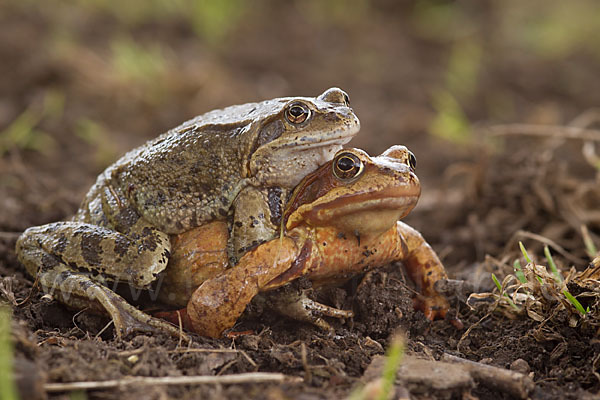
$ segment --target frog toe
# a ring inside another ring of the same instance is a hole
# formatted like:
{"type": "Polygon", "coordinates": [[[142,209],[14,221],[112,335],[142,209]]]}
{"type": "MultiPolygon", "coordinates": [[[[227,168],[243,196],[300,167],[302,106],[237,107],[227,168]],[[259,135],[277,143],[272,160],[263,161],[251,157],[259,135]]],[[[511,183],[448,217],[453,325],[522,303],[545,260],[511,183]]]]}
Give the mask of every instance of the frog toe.
{"type": "Polygon", "coordinates": [[[153,317],[123,301],[112,301],[115,308],[110,311],[115,327],[115,333],[117,337],[122,338],[129,337],[135,333],[154,334],[165,333],[177,338],[181,338],[188,343],[192,339],[177,326],[175,326],[165,320],[153,317]]]}
{"type": "Polygon", "coordinates": [[[416,310],[422,311],[429,320],[443,319],[446,315],[449,308],[448,302],[443,296],[439,295],[438,296],[426,297],[421,295],[417,295],[413,300],[413,305],[416,310]]]}
{"type": "Polygon", "coordinates": [[[276,311],[281,314],[296,320],[310,323],[325,331],[332,333],[334,330],[327,321],[324,320],[323,317],[330,317],[342,319],[345,318],[352,318],[355,314],[350,310],[342,310],[319,303],[310,298],[306,295],[306,291],[303,290],[293,296],[288,293],[275,293],[270,296],[269,301],[270,306],[276,311]]]}
{"type": "Polygon", "coordinates": [[[186,342],[190,342],[191,338],[178,327],[171,324],[161,319],[151,317],[147,316],[147,319],[143,321],[137,318],[133,318],[128,314],[128,323],[115,331],[120,332],[121,337],[128,337],[136,333],[151,334],[168,334],[173,337],[181,339],[186,342]]]}

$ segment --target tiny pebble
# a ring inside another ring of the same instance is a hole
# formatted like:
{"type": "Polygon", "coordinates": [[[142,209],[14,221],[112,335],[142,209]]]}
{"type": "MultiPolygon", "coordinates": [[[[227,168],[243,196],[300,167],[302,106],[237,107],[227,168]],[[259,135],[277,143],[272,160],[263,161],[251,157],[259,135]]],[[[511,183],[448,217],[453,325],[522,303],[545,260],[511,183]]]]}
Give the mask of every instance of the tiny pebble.
{"type": "Polygon", "coordinates": [[[526,361],[524,360],[519,358],[514,361],[510,364],[510,370],[520,372],[524,374],[528,374],[530,371],[530,367],[526,361]]]}
{"type": "Polygon", "coordinates": [[[373,347],[382,352],[384,351],[383,346],[378,342],[372,339],[368,336],[367,336],[364,341],[364,345],[368,347],[373,347]]]}
{"type": "Polygon", "coordinates": [[[139,357],[136,355],[132,355],[127,358],[127,361],[132,364],[136,364],[139,360],[139,357]]]}

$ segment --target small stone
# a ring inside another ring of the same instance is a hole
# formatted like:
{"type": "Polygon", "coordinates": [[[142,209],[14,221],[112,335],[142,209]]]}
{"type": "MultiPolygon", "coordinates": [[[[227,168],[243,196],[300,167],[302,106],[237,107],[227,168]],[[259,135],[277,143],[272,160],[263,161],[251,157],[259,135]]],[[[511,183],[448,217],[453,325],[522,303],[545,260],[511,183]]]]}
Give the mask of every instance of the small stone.
{"type": "Polygon", "coordinates": [[[372,347],[376,349],[381,352],[385,351],[384,350],[382,345],[378,342],[367,336],[364,341],[364,345],[367,347],[372,347]]]}
{"type": "Polygon", "coordinates": [[[522,373],[527,375],[530,371],[530,367],[526,361],[522,359],[519,358],[511,363],[510,366],[510,370],[522,373]]]}
{"type": "Polygon", "coordinates": [[[128,357],[127,360],[130,364],[136,364],[139,360],[139,356],[135,355],[132,355],[128,357]]]}
{"type": "Polygon", "coordinates": [[[249,350],[256,351],[259,349],[260,339],[261,338],[257,335],[243,335],[240,340],[244,348],[249,350]]]}

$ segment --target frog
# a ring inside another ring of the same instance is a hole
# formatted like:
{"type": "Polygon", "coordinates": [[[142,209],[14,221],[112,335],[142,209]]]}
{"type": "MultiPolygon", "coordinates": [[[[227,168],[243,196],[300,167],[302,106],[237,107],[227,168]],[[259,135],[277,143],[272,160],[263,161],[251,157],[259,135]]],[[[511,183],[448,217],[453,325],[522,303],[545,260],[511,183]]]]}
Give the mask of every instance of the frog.
{"type": "Polygon", "coordinates": [[[115,290],[117,282],[124,282],[134,289],[151,289],[156,279],[167,267],[172,251],[170,238],[213,221],[227,221],[229,232],[227,247],[228,261],[232,266],[243,252],[273,238],[283,207],[283,200],[302,177],[332,158],[360,129],[360,122],[350,106],[348,94],[335,86],[314,97],[288,97],[232,106],[208,112],[185,122],[126,154],[100,174],[72,219],[29,228],[17,239],[16,252],[19,260],[47,293],[67,306],[109,314],[114,324],[116,335],[120,338],[135,332],[166,332],[179,336],[179,329],[138,309],[115,290]]]}
{"type": "MultiPolygon", "coordinates": [[[[206,234],[190,231],[176,239],[180,241],[165,280],[165,293],[179,292],[183,296],[172,304],[186,304],[184,308],[156,313],[157,317],[173,322],[181,321],[187,329],[204,336],[217,337],[234,325],[252,299],[259,294],[270,293],[301,278],[308,279],[314,289],[339,284],[355,276],[397,261],[402,262],[419,293],[413,300],[415,308],[422,311],[429,320],[444,318],[449,308],[449,300],[436,290],[435,283],[448,278],[445,269],[436,253],[419,232],[400,220],[414,208],[420,195],[420,183],[415,173],[416,158],[405,146],[395,145],[376,157],[371,157],[363,150],[350,148],[338,151],[334,158],[304,178],[294,190],[286,204],[280,236],[245,253],[234,268],[227,268],[225,249],[227,231],[218,221],[197,230],[211,230],[214,240],[200,248],[197,243],[206,234]]],[[[313,301],[304,291],[296,293],[291,296],[277,296],[269,303],[281,314],[331,330],[324,317],[348,318],[353,316],[352,310],[342,310],[313,301]]]]}

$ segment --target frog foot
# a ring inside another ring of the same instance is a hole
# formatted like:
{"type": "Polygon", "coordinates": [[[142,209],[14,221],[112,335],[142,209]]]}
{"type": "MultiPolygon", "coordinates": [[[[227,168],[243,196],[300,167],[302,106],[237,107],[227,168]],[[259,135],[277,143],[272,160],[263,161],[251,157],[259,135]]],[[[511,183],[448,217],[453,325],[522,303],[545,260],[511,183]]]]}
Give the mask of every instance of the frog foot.
{"type": "Polygon", "coordinates": [[[167,333],[174,337],[181,338],[186,341],[190,341],[189,336],[181,332],[179,328],[163,320],[151,316],[131,305],[123,298],[108,288],[91,280],[86,276],[73,273],[66,269],[61,271],[57,269],[40,273],[40,282],[45,291],[65,304],[80,309],[86,308],[95,311],[108,313],[112,318],[116,335],[119,339],[129,336],[134,333],[167,333]]]}
{"type": "Polygon", "coordinates": [[[342,319],[354,317],[354,312],[350,310],[343,310],[322,304],[308,297],[306,289],[295,293],[291,293],[287,291],[268,294],[268,299],[269,307],[273,309],[280,314],[299,321],[310,323],[329,333],[333,333],[334,329],[330,325],[323,317],[329,317],[342,319]]]}
{"type": "Polygon", "coordinates": [[[447,299],[440,295],[436,295],[427,297],[422,295],[417,295],[413,300],[414,309],[422,311],[429,320],[442,319],[446,316],[449,306],[447,299]]]}
{"type": "MultiPolygon", "coordinates": [[[[130,336],[134,333],[166,333],[176,338],[181,338],[186,342],[191,342],[190,337],[186,334],[177,326],[175,326],[163,320],[149,315],[133,306],[110,290],[106,290],[107,298],[109,303],[107,305],[104,300],[99,300],[108,311],[111,308],[109,312],[113,319],[117,337],[121,338],[130,336]]],[[[178,319],[172,322],[178,326],[178,319]]]]}

